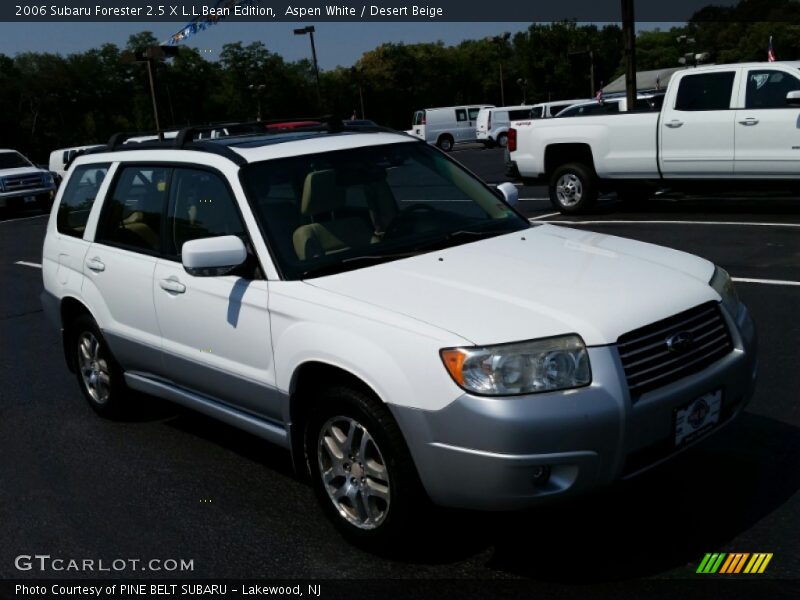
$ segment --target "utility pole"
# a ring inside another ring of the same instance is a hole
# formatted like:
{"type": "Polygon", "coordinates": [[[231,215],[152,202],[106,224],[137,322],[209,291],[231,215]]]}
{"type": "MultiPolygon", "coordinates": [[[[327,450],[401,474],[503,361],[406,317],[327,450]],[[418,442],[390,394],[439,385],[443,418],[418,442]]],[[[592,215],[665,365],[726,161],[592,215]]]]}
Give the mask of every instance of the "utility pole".
{"type": "Polygon", "coordinates": [[[632,111],[635,108],[637,95],[636,69],[635,50],[635,27],[634,0],[621,0],[622,18],[622,29],[626,69],[625,77],[626,85],[626,98],[628,110],[632,111]]]}

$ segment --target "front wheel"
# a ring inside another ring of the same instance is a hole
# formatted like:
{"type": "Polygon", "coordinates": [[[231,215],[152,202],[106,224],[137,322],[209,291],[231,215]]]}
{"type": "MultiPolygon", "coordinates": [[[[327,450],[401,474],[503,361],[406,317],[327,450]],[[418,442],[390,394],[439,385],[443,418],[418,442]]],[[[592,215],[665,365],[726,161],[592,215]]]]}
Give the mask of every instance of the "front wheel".
{"type": "Polygon", "coordinates": [[[556,209],[565,214],[578,214],[591,208],[596,202],[598,194],[597,178],[592,169],[581,163],[571,163],[562,166],[555,170],[550,178],[549,193],[551,201],[556,209]]]}
{"type": "Polygon", "coordinates": [[[405,539],[421,520],[420,513],[427,502],[405,442],[396,423],[386,407],[378,400],[360,391],[342,387],[336,387],[321,391],[305,429],[304,441],[306,461],[315,493],[325,513],[343,535],[351,542],[371,550],[379,550],[405,539]]]}

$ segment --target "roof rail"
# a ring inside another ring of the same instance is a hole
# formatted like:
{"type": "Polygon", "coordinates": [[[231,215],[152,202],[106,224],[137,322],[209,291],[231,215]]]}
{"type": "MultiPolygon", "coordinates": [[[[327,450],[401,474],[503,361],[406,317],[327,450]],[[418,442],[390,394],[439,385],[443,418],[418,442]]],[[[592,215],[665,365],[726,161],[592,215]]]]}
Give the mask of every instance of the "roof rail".
{"type": "Polygon", "coordinates": [[[240,166],[247,164],[246,160],[228,145],[216,143],[210,139],[195,139],[198,134],[231,127],[257,127],[252,133],[243,133],[242,136],[262,136],[284,132],[275,130],[270,131],[267,126],[285,123],[310,122],[314,124],[292,127],[294,131],[339,133],[344,131],[361,132],[378,132],[401,133],[393,129],[377,125],[354,124],[350,125],[343,122],[341,118],[331,115],[310,117],[299,117],[254,121],[242,121],[222,122],[206,125],[197,125],[185,127],[179,130],[174,138],[149,140],[134,144],[124,143],[134,137],[160,136],[166,133],[174,134],[176,129],[139,132],[119,132],[112,135],[106,145],[77,152],[70,160],[69,165],[79,156],[90,154],[148,149],[183,149],[207,152],[223,156],[240,166]]]}

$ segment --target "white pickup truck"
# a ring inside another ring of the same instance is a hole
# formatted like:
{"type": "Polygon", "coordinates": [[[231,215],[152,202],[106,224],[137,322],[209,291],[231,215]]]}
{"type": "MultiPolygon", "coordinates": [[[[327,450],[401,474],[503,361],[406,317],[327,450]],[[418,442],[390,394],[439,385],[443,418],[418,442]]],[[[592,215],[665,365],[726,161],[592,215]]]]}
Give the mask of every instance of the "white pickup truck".
{"type": "Polygon", "coordinates": [[[577,213],[590,208],[601,192],[615,191],[623,199],[646,197],[658,188],[685,190],[715,189],[751,186],[796,189],[800,184],[800,61],[705,66],[678,72],[671,79],[660,112],[623,112],[515,122],[509,132],[509,156],[523,180],[544,180],[548,184],[551,201],[562,213],[577,213]]]}

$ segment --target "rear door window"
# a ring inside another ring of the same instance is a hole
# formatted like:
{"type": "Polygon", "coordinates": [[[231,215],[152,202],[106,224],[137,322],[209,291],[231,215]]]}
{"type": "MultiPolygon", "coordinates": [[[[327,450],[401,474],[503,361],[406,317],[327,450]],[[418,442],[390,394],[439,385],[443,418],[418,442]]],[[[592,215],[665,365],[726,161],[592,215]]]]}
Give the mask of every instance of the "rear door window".
{"type": "Polygon", "coordinates": [[[697,111],[726,110],[730,108],[731,96],[735,75],[734,71],[717,72],[686,75],[681,78],[675,103],[675,111],[697,111]]]}
{"type": "Polygon", "coordinates": [[[133,165],[120,168],[112,190],[105,204],[96,242],[154,255],[159,254],[161,247],[161,232],[162,214],[167,197],[170,168],[161,166],[133,165]]]}

